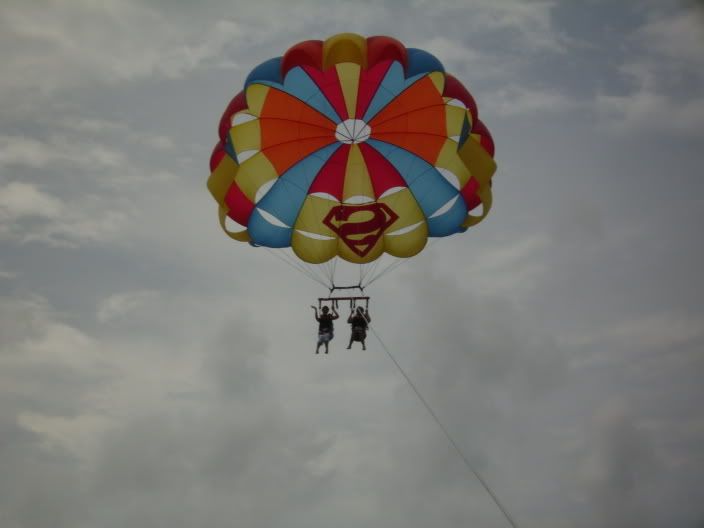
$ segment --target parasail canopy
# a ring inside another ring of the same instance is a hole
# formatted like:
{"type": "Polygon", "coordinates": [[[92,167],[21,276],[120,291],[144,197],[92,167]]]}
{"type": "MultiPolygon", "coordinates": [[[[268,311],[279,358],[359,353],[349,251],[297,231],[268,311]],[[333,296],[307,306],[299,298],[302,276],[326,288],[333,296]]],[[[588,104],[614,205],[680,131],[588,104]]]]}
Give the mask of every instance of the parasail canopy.
{"type": "Polygon", "coordinates": [[[385,253],[402,258],[414,256],[425,247],[428,237],[444,237],[465,231],[485,217],[491,206],[491,178],[496,169],[492,136],[479,118],[476,103],[465,87],[429,52],[406,47],[394,38],[379,36],[366,38],[345,32],[322,41],[314,40],[298,43],[283,54],[254,68],[223,114],[219,128],[220,140],[213,151],[208,188],[218,203],[221,225],[232,239],[272,248],[291,248],[298,258],[310,264],[324,263],[335,257],[360,264],[372,262],[385,253]],[[236,231],[225,226],[227,217],[242,227],[236,231]]]}

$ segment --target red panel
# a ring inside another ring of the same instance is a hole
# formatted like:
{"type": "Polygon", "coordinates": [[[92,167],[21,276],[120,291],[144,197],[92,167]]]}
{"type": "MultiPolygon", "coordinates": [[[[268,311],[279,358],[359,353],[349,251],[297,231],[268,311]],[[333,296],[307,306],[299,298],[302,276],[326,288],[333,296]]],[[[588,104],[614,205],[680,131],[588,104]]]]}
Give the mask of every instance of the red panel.
{"type": "Polygon", "coordinates": [[[320,70],[306,66],[302,69],[307,73],[320,89],[323,93],[325,97],[330,103],[341,119],[344,120],[349,118],[342,90],[336,68],[330,68],[324,72],[320,70]]]}
{"type": "Polygon", "coordinates": [[[247,105],[244,91],[241,91],[231,100],[221,118],[218,129],[221,141],[225,142],[231,127],[231,120],[233,115],[237,112],[246,108],[247,108],[247,105]]]}
{"type": "Polygon", "coordinates": [[[356,118],[361,118],[366,111],[378,88],[391,65],[391,61],[385,61],[377,64],[368,70],[363,70],[361,73],[358,91],[356,113],[356,118]]]}
{"type": "Polygon", "coordinates": [[[345,176],[350,149],[350,145],[344,144],[339,147],[321,169],[308,190],[308,194],[319,192],[329,194],[336,197],[340,201],[342,201],[345,176]]]}
{"type": "Polygon", "coordinates": [[[319,70],[322,70],[323,41],[319,40],[307,40],[299,43],[291,47],[282,57],[281,68],[282,77],[284,77],[288,71],[297,66],[309,66],[319,70]]]}
{"type": "Polygon", "coordinates": [[[403,66],[405,71],[407,67],[407,51],[404,45],[397,40],[387,36],[375,36],[367,38],[367,63],[369,68],[383,61],[399,61],[403,66]]]}
{"type": "Polygon", "coordinates": [[[229,208],[228,215],[229,217],[243,226],[247,226],[249,218],[254,208],[254,203],[249,200],[239,188],[236,183],[233,183],[228,190],[224,199],[224,203],[229,208]]]}
{"type": "Polygon", "coordinates": [[[477,194],[477,192],[479,185],[476,179],[472,177],[462,189],[461,194],[464,199],[469,211],[480,205],[481,201],[477,194]]]}
{"type": "Polygon", "coordinates": [[[459,80],[449,74],[445,74],[445,86],[443,96],[460,100],[466,105],[472,117],[472,122],[476,123],[478,116],[478,112],[476,102],[470,93],[459,80]]]}
{"type": "Polygon", "coordinates": [[[359,147],[362,154],[368,170],[373,188],[377,199],[385,192],[389,189],[395,187],[405,187],[407,186],[403,178],[392,164],[378,151],[366,143],[361,143],[359,147]]]}
{"type": "Polygon", "coordinates": [[[493,139],[488,129],[481,120],[477,120],[472,128],[472,134],[477,134],[480,138],[480,144],[486,151],[490,155],[494,158],[495,149],[493,139]]]}
{"type": "Polygon", "coordinates": [[[210,171],[212,172],[216,169],[220,162],[226,154],[222,141],[219,141],[216,145],[211,155],[210,162],[210,171]]]}

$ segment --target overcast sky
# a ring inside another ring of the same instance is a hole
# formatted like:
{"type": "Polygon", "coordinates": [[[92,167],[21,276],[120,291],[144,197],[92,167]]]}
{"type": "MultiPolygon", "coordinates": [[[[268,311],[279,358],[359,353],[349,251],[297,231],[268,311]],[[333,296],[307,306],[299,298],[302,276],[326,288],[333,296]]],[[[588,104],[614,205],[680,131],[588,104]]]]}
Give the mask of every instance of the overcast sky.
{"type": "Polygon", "coordinates": [[[316,329],[309,304],[325,291],[264,250],[233,242],[222,233],[205,182],[220,115],[250,69],[299,41],[350,31],[367,36],[385,34],[433,53],[470,89],[497,144],[494,207],[487,219],[464,235],[443,239],[369,287],[374,328],[474,466],[483,474],[521,528],[699,528],[704,520],[704,330],[702,227],[704,223],[704,7],[695,1],[332,1],[216,0],[199,3],[169,0],[2,1],[0,12],[0,523],[3,528],[349,528],[506,527],[507,523],[372,335],[365,350],[344,351],[348,331],[339,322],[329,357],[313,355],[316,329]]]}

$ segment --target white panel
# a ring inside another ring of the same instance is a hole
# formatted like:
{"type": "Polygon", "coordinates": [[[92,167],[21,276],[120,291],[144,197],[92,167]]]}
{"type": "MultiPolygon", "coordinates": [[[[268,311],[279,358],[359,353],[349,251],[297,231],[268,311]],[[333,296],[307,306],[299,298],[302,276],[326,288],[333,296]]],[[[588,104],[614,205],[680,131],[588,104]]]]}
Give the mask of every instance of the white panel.
{"type": "Polygon", "coordinates": [[[440,208],[432,214],[429,218],[434,218],[446,213],[447,212],[452,208],[459,197],[459,195],[457,195],[452,199],[450,200],[440,208]]]}

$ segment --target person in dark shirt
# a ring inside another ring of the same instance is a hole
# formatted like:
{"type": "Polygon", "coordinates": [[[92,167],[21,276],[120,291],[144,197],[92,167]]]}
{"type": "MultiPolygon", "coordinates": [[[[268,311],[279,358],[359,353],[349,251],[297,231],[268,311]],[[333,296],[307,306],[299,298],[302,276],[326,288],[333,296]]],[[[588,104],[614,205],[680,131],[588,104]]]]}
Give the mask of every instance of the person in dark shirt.
{"type": "Polygon", "coordinates": [[[327,306],[322,306],[321,313],[319,316],[316,306],[310,306],[314,309],[315,315],[315,319],[319,322],[318,335],[318,340],[315,354],[319,354],[320,345],[325,344],[325,354],[328,354],[328,345],[334,336],[334,328],[333,321],[339,318],[339,315],[334,307],[332,309],[332,314],[327,306]]]}
{"type": "Polygon", "coordinates": [[[350,349],[353,341],[357,341],[361,342],[363,350],[366,350],[365,342],[368,325],[371,321],[368,311],[361,307],[357,307],[356,311],[353,311],[348,318],[347,322],[351,325],[351,334],[349,343],[347,349],[350,349]]]}

